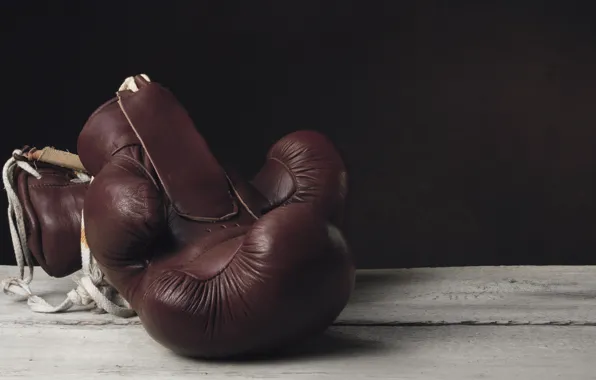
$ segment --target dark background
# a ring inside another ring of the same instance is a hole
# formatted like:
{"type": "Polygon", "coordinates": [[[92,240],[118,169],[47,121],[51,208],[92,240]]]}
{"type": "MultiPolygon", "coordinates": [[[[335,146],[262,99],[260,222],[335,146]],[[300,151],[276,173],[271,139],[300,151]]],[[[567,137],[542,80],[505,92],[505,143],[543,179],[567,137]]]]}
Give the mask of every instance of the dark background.
{"type": "MultiPolygon", "coordinates": [[[[261,165],[269,145],[290,131],[306,128],[324,132],[338,145],[349,167],[351,194],[346,232],[360,267],[389,267],[521,264],[596,264],[595,150],[596,138],[596,30],[593,1],[369,1],[339,0],[335,1],[235,1],[58,2],[0,1],[2,92],[0,153],[8,158],[12,150],[25,144],[75,150],[77,135],[89,114],[112,95],[125,77],[143,72],[172,90],[183,103],[221,161],[233,163],[248,176],[261,165]]],[[[0,263],[13,263],[7,223],[2,217],[0,263]]]]}

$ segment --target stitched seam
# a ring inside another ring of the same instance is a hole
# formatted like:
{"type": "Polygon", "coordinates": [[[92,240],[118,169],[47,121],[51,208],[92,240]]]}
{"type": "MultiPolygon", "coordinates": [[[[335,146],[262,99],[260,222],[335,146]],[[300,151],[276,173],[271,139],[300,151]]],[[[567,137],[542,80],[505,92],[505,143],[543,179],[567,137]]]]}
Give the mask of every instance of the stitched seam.
{"type": "Polygon", "coordinates": [[[43,170],[40,170],[41,176],[42,178],[49,177],[55,177],[68,179],[68,176],[64,175],[66,174],[48,173],[44,173],[43,170]]]}
{"type": "Polygon", "coordinates": [[[86,186],[89,184],[87,183],[72,183],[70,184],[43,184],[29,185],[28,187],[29,189],[36,188],[60,188],[73,187],[86,186]]]}
{"type": "MultiPolygon", "coordinates": [[[[142,298],[142,302],[146,302],[145,301],[150,291],[158,281],[160,281],[165,278],[172,275],[180,275],[184,276],[189,277],[194,280],[202,283],[206,283],[212,281],[220,276],[225,271],[229,268],[231,264],[235,261],[242,246],[245,240],[242,240],[239,245],[229,261],[222,269],[207,279],[200,279],[194,275],[182,270],[174,269],[165,272],[159,276],[154,280],[147,286],[142,298]]],[[[230,238],[225,241],[231,240],[230,238]]],[[[211,247],[212,250],[215,247],[211,247]]],[[[188,262],[195,261],[192,260],[188,262]]],[[[204,252],[208,252],[208,250],[204,252]]]]}
{"type": "Polygon", "coordinates": [[[138,146],[141,147],[140,144],[136,143],[131,143],[115,148],[110,154],[110,156],[114,156],[116,154],[120,151],[128,147],[138,146]]]}
{"type": "MultiPolygon", "coordinates": [[[[224,243],[237,238],[241,236],[244,231],[238,233],[238,235],[236,235],[224,240],[218,241],[207,249],[203,251],[202,255],[197,255],[193,258],[187,261],[185,265],[189,265],[195,262],[201,256],[206,254],[211,251],[217,246],[224,243]]],[[[224,266],[227,267],[227,266],[228,265],[224,266]]]]}
{"type": "Polygon", "coordinates": [[[251,209],[248,205],[243,199],[233,184],[231,180],[228,179],[231,187],[234,192],[234,193],[240,202],[244,207],[250,214],[254,219],[259,219],[256,215],[251,209]]]}
{"type": "Polygon", "coordinates": [[[137,161],[127,156],[123,155],[115,157],[115,158],[123,160],[133,165],[135,169],[139,170],[139,173],[135,173],[125,167],[121,165],[117,162],[112,162],[112,164],[124,170],[129,173],[134,174],[140,174],[147,179],[150,180],[157,190],[161,192],[159,186],[151,175],[144,166],[137,161]]]}
{"type": "Polygon", "coordinates": [[[288,196],[286,200],[280,203],[280,205],[283,205],[289,203],[292,198],[298,193],[299,186],[298,184],[298,180],[295,174],[284,162],[279,159],[275,157],[269,157],[269,159],[278,162],[291,176],[294,183],[295,190],[292,194],[288,196]]]}
{"type": "MultiPolygon", "coordinates": [[[[24,188],[18,189],[17,187],[17,196],[22,199],[22,208],[28,222],[25,220],[26,237],[28,242],[32,239],[34,231],[40,247],[43,247],[43,237],[39,215],[37,214],[37,210],[34,206],[31,198],[29,182],[30,179],[22,172],[16,177],[19,185],[22,177],[27,186],[27,192],[24,188]]],[[[44,270],[48,269],[46,263],[45,250],[44,252],[43,248],[39,258],[35,255],[34,251],[30,252],[33,254],[35,260],[44,270]]]]}

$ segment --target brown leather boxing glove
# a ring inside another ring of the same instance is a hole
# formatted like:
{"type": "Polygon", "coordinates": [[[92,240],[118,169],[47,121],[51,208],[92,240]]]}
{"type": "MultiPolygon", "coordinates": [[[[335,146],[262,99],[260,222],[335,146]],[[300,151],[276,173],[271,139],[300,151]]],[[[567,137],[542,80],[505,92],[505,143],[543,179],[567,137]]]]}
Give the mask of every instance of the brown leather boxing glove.
{"type": "Polygon", "coordinates": [[[34,265],[38,265],[52,277],[63,277],[73,273],[81,268],[80,235],[81,212],[89,178],[85,173],[77,156],[50,148],[40,150],[26,148],[22,150],[15,150],[12,157],[5,164],[3,170],[3,181],[9,204],[9,225],[17,263],[20,272],[19,277],[7,279],[2,282],[2,287],[5,293],[26,296],[30,293],[29,284],[33,277],[34,265]]]}
{"type": "Polygon", "coordinates": [[[343,236],[336,225],[341,219],[346,191],[344,164],[330,142],[316,132],[298,132],[287,137],[273,147],[264,168],[251,183],[223,170],[183,108],[169,91],[145,77],[128,78],[115,98],[102,106],[90,118],[79,136],[78,151],[82,162],[94,179],[89,186],[84,207],[84,237],[106,279],[128,300],[151,337],[179,354],[200,357],[221,357],[266,351],[290,344],[326,329],[345,307],[354,284],[354,265],[343,236]]]}

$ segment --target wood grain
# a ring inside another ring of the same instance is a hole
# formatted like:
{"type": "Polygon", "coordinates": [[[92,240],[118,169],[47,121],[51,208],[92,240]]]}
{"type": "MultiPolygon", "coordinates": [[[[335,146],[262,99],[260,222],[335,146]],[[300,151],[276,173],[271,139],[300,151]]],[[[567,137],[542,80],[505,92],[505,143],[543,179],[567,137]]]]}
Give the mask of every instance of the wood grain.
{"type": "MultiPolygon", "coordinates": [[[[124,377],[131,379],[193,379],[204,376],[213,379],[416,379],[433,380],[502,379],[517,378],[527,380],[570,379],[579,380],[596,379],[596,368],[593,362],[596,352],[596,267],[469,267],[457,268],[358,271],[356,290],[348,307],[326,334],[299,347],[293,347],[272,357],[240,361],[209,362],[193,360],[176,356],[152,340],[140,325],[137,318],[123,319],[86,312],[72,312],[60,314],[37,314],[29,311],[25,303],[5,296],[0,297],[0,379],[42,378],[47,379],[112,379],[124,377]]],[[[51,279],[38,270],[32,287],[36,293],[56,303],[74,284],[71,279],[51,279]]],[[[15,274],[15,267],[0,267],[0,276],[15,274]]]]}
{"type": "MultiPolygon", "coordinates": [[[[380,270],[360,270],[357,274],[356,288],[349,305],[336,321],[338,325],[479,324],[529,325],[552,324],[575,325],[596,325],[596,266],[568,267],[555,266],[551,267],[482,267],[380,270]]],[[[139,324],[138,318],[124,319],[84,312],[72,312],[61,314],[38,314],[30,312],[26,304],[0,293],[0,326],[16,324],[104,325],[139,324]]],[[[40,270],[36,270],[32,290],[56,304],[74,284],[71,278],[59,279],[50,278],[40,270]]],[[[0,278],[16,274],[15,267],[0,267],[0,278]]]]}
{"type": "Polygon", "coordinates": [[[422,379],[426,380],[507,379],[541,380],[556,379],[588,380],[596,378],[593,362],[596,351],[596,327],[524,326],[501,327],[495,326],[357,327],[333,327],[324,337],[277,357],[246,361],[204,362],[175,356],[151,340],[140,326],[68,326],[16,326],[12,328],[0,328],[0,338],[3,343],[0,358],[0,379],[40,378],[61,380],[74,379],[188,379],[207,378],[215,380],[224,379],[355,379],[422,379]]]}
{"type": "Polygon", "coordinates": [[[530,324],[568,324],[589,325],[596,324],[596,266],[571,266],[521,267],[508,267],[429,268],[394,270],[367,270],[358,272],[356,290],[349,306],[339,319],[337,323],[360,325],[393,324],[530,324]]]}

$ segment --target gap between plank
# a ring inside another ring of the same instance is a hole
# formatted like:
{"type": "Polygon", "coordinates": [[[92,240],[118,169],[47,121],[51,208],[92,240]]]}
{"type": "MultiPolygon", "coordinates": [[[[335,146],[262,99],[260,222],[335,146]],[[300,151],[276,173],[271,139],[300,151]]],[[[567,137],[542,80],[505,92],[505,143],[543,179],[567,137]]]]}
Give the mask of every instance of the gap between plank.
{"type": "MultiPolygon", "coordinates": [[[[510,326],[586,326],[584,327],[596,326],[596,322],[580,321],[472,321],[431,321],[401,322],[337,322],[331,326],[352,327],[428,327],[432,326],[436,327],[445,326],[490,326],[497,327],[501,326],[505,327],[510,326]]],[[[124,320],[116,322],[113,320],[98,320],[94,321],[66,320],[28,321],[0,322],[0,328],[7,327],[21,326],[26,327],[59,326],[66,327],[70,326],[75,327],[91,327],[95,326],[110,327],[143,326],[137,318],[136,320],[124,320]]]]}

